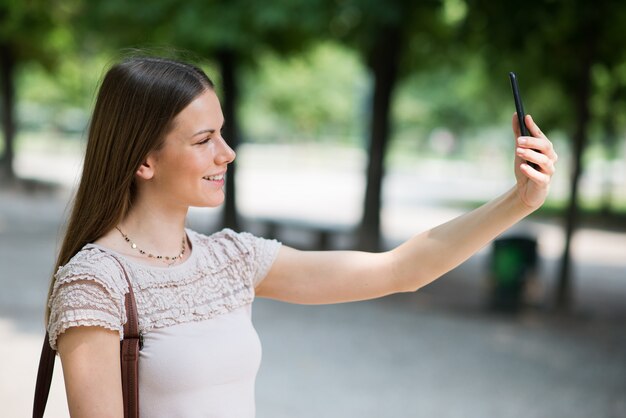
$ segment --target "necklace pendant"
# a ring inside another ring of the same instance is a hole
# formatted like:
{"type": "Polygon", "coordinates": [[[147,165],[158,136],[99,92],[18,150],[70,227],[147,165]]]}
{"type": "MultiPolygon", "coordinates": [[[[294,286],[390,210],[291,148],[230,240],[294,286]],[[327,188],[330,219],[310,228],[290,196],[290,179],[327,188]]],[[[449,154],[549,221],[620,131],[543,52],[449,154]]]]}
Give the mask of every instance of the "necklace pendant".
{"type": "Polygon", "coordinates": [[[118,230],[123,237],[125,241],[129,243],[132,249],[137,250],[140,254],[150,258],[156,259],[163,262],[169,267],[176,263],[178,260],[182,260],[183,255],[185,254],[186,246],[186,236],[183,237],[181,244],[181,250],[179,254],[174,256],[168,256],[156,255],[147,252],[142,249],[138,248],[137,244],[128,237],[118,226],[114,227],[118,230]]]}

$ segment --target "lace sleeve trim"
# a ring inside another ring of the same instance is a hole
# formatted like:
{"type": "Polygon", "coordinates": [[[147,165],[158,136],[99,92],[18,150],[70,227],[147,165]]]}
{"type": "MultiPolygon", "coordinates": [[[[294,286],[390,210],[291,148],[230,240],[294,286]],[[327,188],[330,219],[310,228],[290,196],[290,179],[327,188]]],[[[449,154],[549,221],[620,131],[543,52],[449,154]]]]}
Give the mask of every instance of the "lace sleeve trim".
{"type": "Polygon", "coordinates": [[[50,302],[51,313],[48,327],[50,346],[56,350],[57,337],[70,328],[81,326],[98,326],[120,333],[120,340],[123,339],[123,326],[126,318],[122,316],[123,305],[102,286],[94,280],[84,279],[79,281],[70,282],[58,287],[50,302]]]}
{"type": "Polygon", "coordinates": [[[246,261],[252,265],[252,275],[250,279],[254,287],[255,287],[265,278],[276,258],[282,244],[276,240],[270,240],[258,237],[246,232],[238,234],[240,240],[250,249],[251,257],[246,261]]]}
{"type": "Polygon", "coordinates": [[[124,305],[124,295],[128,290],[128,286],[115,260],[111,256],[96,250],[81,250],[65,265],[59,268],[55,276],[55,281],[48,304],[50,308],[50,316],[48,327],[51,346],[55,349],[58,336],[71,327],[82,326],[100,326],[107,329],[120,332],[120,339],[123,339],[123,326],[126,321],[126,313],[124,305]]]}
{"type": "Polygon", "coordinates": [[[78,280],[93,280],[105,288],[111,295],[123,295],[128,292],[128,285],[122,274],[118,263],[108,254],[95,248],[81,250],[66,264],[60,267],[55,275],[55,283],[53,287],[52,297],[57,289],[65,284],[78,280]]]}
{"type": "Polygon", "coordinates": [[[236,257],[242,265],[240,268],[248,274],[245,278],[254,288],[266,276],[274,261],[282,244],[278,241],[258,237],[246,232],[239,233],[227,228],[209,237],[204,237],[206,241],[207,246],[212,249],[212,256],[218,259],[231,259],[223,261],[231,261],[236,257]],[[221,257],[222,253],[226,255],[221,257]]]}
{"type": "Polygon", "coordinates": [[[87,319],[85,318],[74,321],[64,320],[54,329],[54,332],[49,334],[49,343],[53,350],[57,350],[57,343],[58,337],[68,329],[73,327],[86,326],[97,326],[112,331],[120,332],[120,341],[124,339],[123,332],[123,328],[115,327],[108,319],[87,319]]]}

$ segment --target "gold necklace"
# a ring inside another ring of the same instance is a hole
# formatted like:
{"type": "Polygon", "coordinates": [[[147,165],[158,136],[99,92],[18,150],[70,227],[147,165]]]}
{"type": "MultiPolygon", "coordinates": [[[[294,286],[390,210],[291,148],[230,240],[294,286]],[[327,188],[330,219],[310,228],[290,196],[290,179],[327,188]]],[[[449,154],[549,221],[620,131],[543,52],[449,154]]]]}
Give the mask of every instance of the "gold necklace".
{"type": "Polygon", "coordinates": [[[186,241],[185,236],[183,236],[182,243],[182,247],[180,253],[174,256],[167,256],[155,255],[138,248],[137,244],[130,239],[118,226],[114,227],[120,232],[126,242],[130,244],[131,248],[138,250],[140,254],[147,256],[149,258],[153,258],[163,262],[169,266],[173,265],[177,260],[182,259],[185,253],[186,247],[186,241]]]}

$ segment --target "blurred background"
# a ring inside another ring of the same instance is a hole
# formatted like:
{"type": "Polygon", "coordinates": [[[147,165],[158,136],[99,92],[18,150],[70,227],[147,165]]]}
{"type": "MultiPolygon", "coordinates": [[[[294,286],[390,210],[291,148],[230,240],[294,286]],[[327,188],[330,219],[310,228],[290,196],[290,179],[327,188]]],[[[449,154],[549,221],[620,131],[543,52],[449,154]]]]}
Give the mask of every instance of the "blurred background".
{"type": "MultiPolygon", "coordinates": [[[[626,417],[626,50],[625,45],[626,3],[616,0],[529,0],[525,2],[474,0],[289,0],[176,1],[172,0],[3,0],[0,6],[0,107],[2,134],[0,157],[0,417],[29,416],[38,357],[44,332],[43,313],[48,284],[70,202],[80,173],[88,123],[99,81],[109,65],[137,50],[199,63],[216,83],[226,119],[225,135],[239,155],[228,176],[226,205],[216,209],[191,209],[188,226],[207,234],[225,226],[275,238],[299,248],[383,250],[486,202],[514,185],[511,121],[514,108],[507,72],[517,72],[525,107],[555,144],[560,160],[549,200],[543,208],[445,277],[415,293],[344,305],[308,307],[256,300],[254,321],[264,346],[264,358],[257,384],[258,417],[626,417]]],[[[61,371],[57,366],[48,412],[51,417],[67,416],[61,371]]]]}

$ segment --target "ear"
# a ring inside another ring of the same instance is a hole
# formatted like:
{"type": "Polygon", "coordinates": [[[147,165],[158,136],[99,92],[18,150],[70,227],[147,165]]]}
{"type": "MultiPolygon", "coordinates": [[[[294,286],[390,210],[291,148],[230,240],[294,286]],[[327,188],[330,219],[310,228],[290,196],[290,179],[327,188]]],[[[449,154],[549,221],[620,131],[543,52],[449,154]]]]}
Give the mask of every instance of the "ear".
{"type": "Polygon", "coordinates": [[[155,160],[150,154],[143,163],[139,167],[136,172],[136,176],[137,176],[141,179],[145,180],[149,180],[154,177],[155,160]]]}

